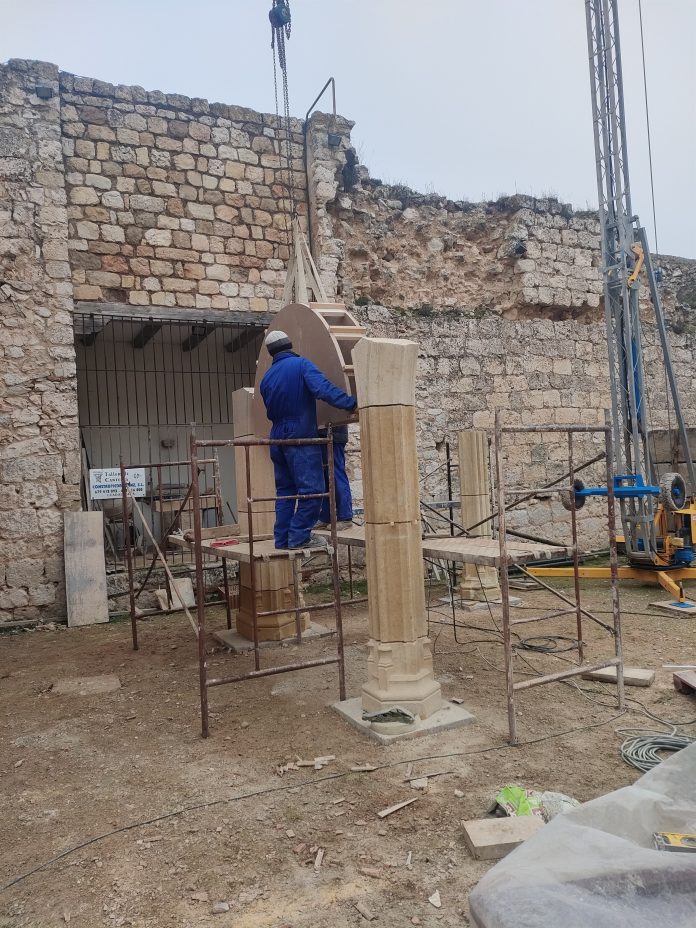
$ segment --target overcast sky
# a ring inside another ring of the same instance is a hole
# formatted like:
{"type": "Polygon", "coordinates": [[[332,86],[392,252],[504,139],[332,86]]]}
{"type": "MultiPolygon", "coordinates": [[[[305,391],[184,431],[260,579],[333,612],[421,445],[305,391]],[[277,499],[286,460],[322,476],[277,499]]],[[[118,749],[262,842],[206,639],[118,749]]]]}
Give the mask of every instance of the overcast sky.
{"type": "MultiPolygon", "coordinates": [[[[510,193],[553,194],[579,208],[596,205],[584,0],[360,0],[292,0],[293,30],[288,50],[292,114],[302,116],[328,76],[336,77],[339,112],[356,122],[352,137],[361,159],[378,178],[459,199],[487,199],[510,193]]],[[[268,0],[1,0],[0,60],[17,57],[47,60],[77,74],[274,112],[268,0]]],[[[659,245],[663,253],[696,257],[696,54],[696,0],[643,0],[659,245]]],[[[638,0],[619,0],[633,200],[654,248],[638,23],[638,0]]]]}

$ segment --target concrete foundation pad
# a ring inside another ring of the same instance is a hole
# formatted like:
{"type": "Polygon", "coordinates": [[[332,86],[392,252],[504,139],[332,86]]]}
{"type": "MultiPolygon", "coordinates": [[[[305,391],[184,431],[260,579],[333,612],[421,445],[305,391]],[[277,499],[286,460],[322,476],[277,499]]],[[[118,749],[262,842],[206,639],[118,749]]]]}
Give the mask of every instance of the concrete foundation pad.
{"type": "Polygon", "coordinates": [[[651,602],[649,605],[654,607],[684,614],[691,615],[696,613],[696,603],[689,601],[681,602],[673,600],[670,601],[666,600],[665,601],[651,602]]]}
{"type": "MultiPolygon", "coordinates": [[[[624,666],[623,671],[624,684],[628,686],[638,686],[647,687],[653,684],[655,677],[655,670],[624,666]]],[[[582,679],[600,681],[598,682],[617,683],[617,667],[608,667],[600,670],[590,672],[582,675],[582,679]]]]}
{"type": "MultiPolygon", "coordinates": [[[[498,607],[502,605],[502,600],[498,599],[480,600],[463,600],[456,599],[455,606],[465,612],[488,611],[490,607],[498,607]]],[[[523,605],[523,601],[520,597],[510,596],[509,601],[511,607],[518,607],[523,605]]],[[[451,606],[451,600],[446,597],[437,601],[441,604],[451,606]]]]}
{"type": "Polygon", "coordinates": [[[100,695],[116,691],[122,686],[117,675],[108,674],[98,676],[69,679],[58,681],[52,685],[51,692],[56,695],[67,696],[77,695],[77,696],[100,695]]]}
{"type": "Polygon", "coordinates": [[[361,697],[355,697],[344,701],[335,703],[331,706],[350,723],[361,731],[382,744],[388,744],[398,740],[408,739],[437,733],[466,725],[474,722],[476,718],[462,706],[451,703],[444,702],[442,708],[424,720],[418,720],[405,731],[389,735],[376,732],[369,723],[362,720],[362,702],[361,697]]]}
{"type": "MultiPolygon", "coordinates": [[[[233,653],[246,653],[253,650],[254,642],[240,635],[235,629],[212,631],[212,637],[233,653]]],[[[302,634],[302,642],[329,636],[334,634],[334,630],[322,625],[312,623],[302,634]]],[[[259,641],[259,649],[278,648],[284,646],[292,645],[297,643],[295,636],[278,641],[259,641]]]]}

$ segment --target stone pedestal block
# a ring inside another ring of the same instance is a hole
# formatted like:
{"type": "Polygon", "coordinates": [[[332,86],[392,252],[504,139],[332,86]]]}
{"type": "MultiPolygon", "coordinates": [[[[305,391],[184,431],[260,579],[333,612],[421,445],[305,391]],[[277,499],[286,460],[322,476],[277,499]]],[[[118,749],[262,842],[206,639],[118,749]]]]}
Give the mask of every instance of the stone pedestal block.
{"type": "MultiPolygon", "coordinates": [[[[280,641],[286,638],[293,637],[296,633],[295,618],[292,612],[286,612],[276,615],[257,618],[258,637],[260,641],[280,641]]],[[[283,589],[273,590],[256,590],[256,613],[291,608],[295,605],[292,586],[283,589]]],[[[240,605],[236,620],[237,631],[244,637],[253,640],[252,603],[252,593],[250,588],[240,586],[240,605]]],[[[309,613],[300,613],[301,629],[306,632],[310,624],[309,613]]],[[[305,603],[300,593],[300,605],[305,603]]]]}
{"type": "MultiPolygon", "coordinates": [[[[461,523],[464,527],[475,526],[470,533],[475,537],[488,538],[492,537],[492,523],[490,519],[477,526],[476,524],[491,515],[490,492],[490,473],[487,436],[484,430],[466,430],[459,433],[458,449],[460,482],[461,523]]],[[[460,594],[463,599],[473,601],[499,601],[501,597],[497,570],[493,567],[465,564],[460,585],[460,594]]]]}
{"type": "MultiPolygon", "coordinates": [[[[254,566],[254,582],[257,612],[294,607],[292,566],[286,559],[266,562],[256,562],[254,566]]],[[[269,446],[250,447],[251,497],[275,497],[275,482],[269,446]]],[[[253,639],[251,588],[251,564],[240,563],[240,606],[236,620],[237,632],[249,640],[253,639]]],[[[294,613],[289,612],[257,619],[258,636],[260,641],[280,641],[296,634],[294,613]]],[[[242,535],[248,534],[246,456],[244,447],[235,447],[236,496],[239,522],[242,535]]],[[[232,396],[235,438],[255,437],[242,430],[251,428],[252,416],[253,390],[247,387],[234,392],[232,396]]],[[[253,503],[253,529],[255,538],[273,533],[275,510],[274,502],[253,503]]],[[[301,619],[303,631],[310,627],[309,615],[303,612],[301,619]]]]}

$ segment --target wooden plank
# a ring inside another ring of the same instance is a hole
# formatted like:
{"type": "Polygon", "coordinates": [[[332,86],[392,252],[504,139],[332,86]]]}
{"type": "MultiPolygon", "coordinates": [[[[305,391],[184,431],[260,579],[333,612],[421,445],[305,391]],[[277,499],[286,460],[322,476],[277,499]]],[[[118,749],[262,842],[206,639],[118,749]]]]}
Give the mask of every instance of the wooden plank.
{"type": "Polygon", "coordinates": [[[68,626],[75,627],[108,622],[108,608],[103,537],[103,515],[101,511],[81,512],[64,512],[64,546],[68,626]]]}
{"type": "Polygon", "coordinates": [[[513,816],[515,817],[492,818],[467,821],[463,823],[465,844],[474,858],[485,860],[502,858],[545,825],[543,819],[537,816],[513,816]]]}
{"type": "Polygon", "coordinates": [[[75,314],[93,314],[97,316],[105,315],[120,318],[144,320],[159,320],[176,323],[182,322],[221,325],[245,326],[252,325],[266,328],[273,319],[273,314],[242,311],[183,310],[150,306],[145,307],[113,302],[78,301],[75,305],[75,314]]]}
{"type": "Polygon", "coordinates": [[[409,799],[399,802],[379,811],[377,814],[379,818],[385,818],[398,811],[417,801],[419,797],[414,797],[409,799]]]}
{"type": "MultiPolygon", "coordinates": [[[[630,686],[648,687],[654,682],[655,676],[655,671],[647,669],[624,666],[623,671],[623,676],[624,684],[630,686]]],[[[609,683],[617,683],[617,667],[608,667],[582,674],[583,679],[609,683]]]]}

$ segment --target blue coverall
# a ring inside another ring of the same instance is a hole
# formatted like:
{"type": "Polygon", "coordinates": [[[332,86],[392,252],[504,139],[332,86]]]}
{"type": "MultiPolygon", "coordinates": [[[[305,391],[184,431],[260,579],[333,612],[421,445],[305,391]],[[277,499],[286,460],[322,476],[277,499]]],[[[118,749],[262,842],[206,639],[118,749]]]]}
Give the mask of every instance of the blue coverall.
{"type": "MultiPolygon", "coordinates": [[[[345,466],[345,448],[348,441],[348,428],[344,425],[339,425],[332,428],[334,456],[334,479],[337,521],[352,521],[353,515],[352,494],[345,466]]],[[[329,524],[330,520],[330,506],[328,498],[321,501],[320,522],[329,524]]],[[[328,460],[326,446],[321,446],[325,478],[325,489],[328,493],[328,460]]],[[[326,429],[320,429],[319,433],[322,438],[328,434],[326,429]]]]}
{"type": "MultiPolygon", "coordinates": [[[[333,384],[308,360],[290,351],[281,351],[273,357],[272,365],[261,381],[260,392],[272,425],[271,439],[313,438],[318,436],[316,409],[316,400],[322,400],[339,409],[352,410],[356,408],[356,400],[333,384]]],[[[317,445],[271,445],[271,456],[274,466],[277,497],[274,535],[276,548],[301,547],[310,539],[311,530],[318,520],[322,502],[321,498],[304,500],[282,499],[297,494],[325,493],[321,448],[317,445]]]]}

